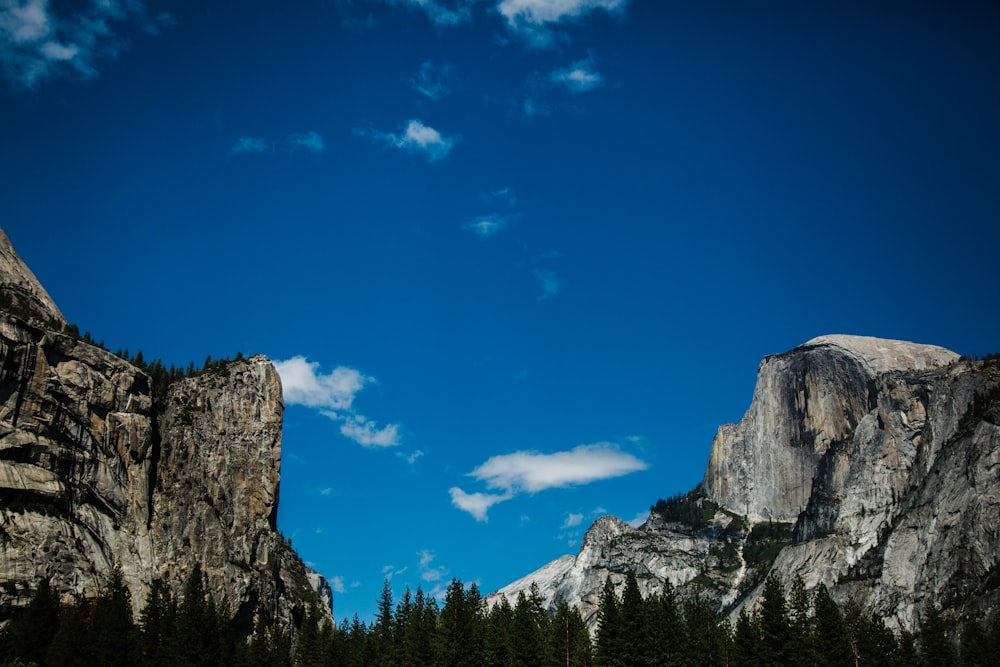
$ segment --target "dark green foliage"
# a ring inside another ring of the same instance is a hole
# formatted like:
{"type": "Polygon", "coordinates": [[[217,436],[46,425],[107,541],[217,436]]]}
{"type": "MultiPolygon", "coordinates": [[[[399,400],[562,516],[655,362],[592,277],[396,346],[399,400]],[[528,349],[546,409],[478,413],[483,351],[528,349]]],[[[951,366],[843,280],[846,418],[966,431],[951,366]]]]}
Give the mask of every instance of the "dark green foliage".
{"type": "Polygon", "coordinates": [[[92,609],[90,621],[90,646],[93,658],[97,663],[111,667],[126,667],[134,663],[135,633],[132,612],[131,595],[124,583],[122,573],[119,567],[114,567],[105,589],[97,599],[92,609]]]}
{"type": "Polygon", "coordinates": [[[510,631],[510,649],[511,665],[518,667],[540,667],[544,658],[543,631],[539,624],[536,604],[522,590],[519,594],[514,607],[510,631]]]}
{"type": "Polygon", "coordinates": [[[614,584],[609,576],[606,580],[600,597],[598,609],[598,630],[595,645],[595,663],[601,667],[617,667],[623,664],[621,660],[622,650],[622,641],[621,604],[615,590],[614,584]]]}
{"type": "Polygon", "coordinates": [[[335,628],[314,603],[304,610],[295,640],[263,620],[244,641],[234,641],[223,608],[205,589],[206,579],[195,566],[177,603],[164,583],[155,581],[137,623],[133,621],[129,594],[119,571],[112,571],[98,598],[60,607],[45,581],[40,584],[30,604],[0,631],[0,665],[76,666],[135,665],[154,667],[201,665],[247,667],[341,667],[459,665],[564,667],[617,666],[764,666],[768,665],[878,667],[961,665],[993,667],[1000,663],[1000,616],[985,625],[967,621],[961,629],[961,652],[949,639],[956,632],[933,606],[925,609],[917,643],[912,634],[891,632],[879,616],[868,614],[851,601],[842,610],[822,585],[810,595],[800,580],[793,583],[788,596],[777,577],[768,578],[756,612],[743,608],[733,628],[700,596],[681,601],[668,583],[660,594],[642,598],[636,576],[627,573],[620,598],[609,576],[600,597],[598,633],[593,641],[578,610],[560,602],[550,619],[536,587],[519,596],[514,608],[503,599],[487,611],[477,587],[452,580],[441,611],[434,598],[407,589],[395,607],[388,583],[379,599],[379,615],[370,626],[356,618],[335,628]]]}
{"type": "Polygon", "coordinates": [[[766,579],[760,604],[759,621],[761,636],[760,664],[764,666],[787,664],[790,654],[791,627],[788,616],[784,589],[779,579],[772,574],[766,579]]]}
{"type": "Polygon", "coordinates": [[[827,587],[821,584],[815,591],[814,600],[814,632],[816,652],[823,662],[819,663],[833,667],[850,667],[854,665],[854,656],[851,639],[846,621],[837,604],[830,596],[827,587]]]}
{"type": "Polygon", "coordinates": [[[554,667],[589,667],[592,663],[592,646],[589,632],[583,619],[576,608],[571,608],[564,602],[560,602],[553,617],[547,624],[548,630],[545,642],[545,664],[554,667]]]}
{"type": "Polygon", "coordinates": [[[438,622],[435,663],[444,667],[478,667],[482,664],[483,650],[483,604],[477,586],[473,583],[467,591],[460,580],[453,579],[447,590],[444,606],[441,611],[438,622]]]}
{"type": "Polygon", "coordinates": [[[52,591],[48,580],[43,578],[26,609],[6,626],[0,636],[1,659],[6,661],[18,658],[27,663],[42,663],[45,657],[45,651],[54,638],[58,623],[60,610],[58,600],[52,591]]]}
{"type": "Polygon", "coordinates": [[[954,646],[948,638],[946,625],[939,609],[932,604],[927,604],[924,609],[920,627],[920,654],[925,667],[952,667],[957,664],[957,654],[954,646]]]}
{"type": "Polygon", "coordinates": [[[689,492],[672,496],[667,499],[660,499],[649,509],[662,517],[664,521],[686,524],[695,530],[706,527],[718,510],[718,505],[706,499],[700,487],[689,492]]]}

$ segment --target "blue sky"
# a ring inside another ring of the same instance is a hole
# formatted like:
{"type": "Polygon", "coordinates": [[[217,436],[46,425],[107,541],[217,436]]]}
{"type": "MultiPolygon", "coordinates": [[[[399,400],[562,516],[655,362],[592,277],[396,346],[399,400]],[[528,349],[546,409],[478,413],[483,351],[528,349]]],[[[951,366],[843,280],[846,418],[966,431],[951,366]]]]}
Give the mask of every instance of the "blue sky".
{"type": "Polygon", "coordinates": [[[656,0],[336,0],[205,2],[0,0],[0,225],[69,319],[107,344],[177,364],[262,352],[278,362],[287,389],[279,528],[335,588],[335,615],[371,617],[383,580],[439,592],[453,576],[491,591],[576,548],[589,522],[606,512],[631,521],[657,500],[699,483],[717,425],[738,420],[750,402],[758,361],[825,333],[864,334],[939,344],[966,355],[1000,351],[996,258],[1000,210],[1000,13],[992,3],[678,3],[656,0]]]}

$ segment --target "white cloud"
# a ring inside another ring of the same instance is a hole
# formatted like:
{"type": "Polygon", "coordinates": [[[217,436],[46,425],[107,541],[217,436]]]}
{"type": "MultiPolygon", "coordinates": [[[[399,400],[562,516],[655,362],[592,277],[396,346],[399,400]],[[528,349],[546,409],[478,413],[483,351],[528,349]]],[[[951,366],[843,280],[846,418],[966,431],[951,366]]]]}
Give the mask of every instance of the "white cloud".
{"type": "Polygon", "coordinates": [[[469,475],[485,483],[489,488],[505,490],[508,494],[521,491],[533,493],[548,489],[583,484],[616,477],[645,469],[648,465],[609,442],[577,446],[571,450],[547,454],[531,451],[523,451],[491,457],[469,475]]]}
{"type": "Polygon", "coordinates": [[[345,592],[344,580],[342,576],[334,576],[329,581],[331,588],[334,593],[341,594],[345,592]]]}
{"type": "Polygon", "coordinates": [[[436,101],[446,97],[450,92],[449,81],[452,69],[451,65],[435,65],[430,61],[423,61],[416,75],[410,79],[410,86],[429,99],[436,101]]]}
{"type": "Polygon", "coordinates": [[[397,453],[397,456],[404,459],[408,463],[412,465],[420,458],[424,456],[424,451],[417,449],[412,452],[408,453],[402,452],[397,453]]]}
{"type": "Polygon", "coordinates": [[[562,289],[562,285],[561,281],[556,274],[551,271],[541,269],[533,271],[533,275],[539,280],[541,288],[541,292],[538,297],[539,301],[545,300],[559,294],[562,289]]]}
{"type": "Polygon", "coordinates": [[[639,527],[649,519],[649,510],[645,511],[641,511],[632,519],[626,522],[632,527],[637,528],[639,527]]]}
{"type": "Polygon", "coordinates": [[[410,153],[422,153],[430,162],[445,158],[452,148],[456,140],[442,135],[438,130],[424,124],[418,120],[409,120],[403,130],[399,133],[390,133],[360,130],[356,133],[372,138],[377,141],[410,153]]]}
{"type": "Polygon", "coordinates": [[[364,375],[359,371],[350,367],[339,366],[326,375],[319,372],[320,364],[316,362],[309,362],[304,356],[298,355],[287,360],[273,362],[282,380],[283,392],[286,403],[325,408],[331,410],[347,410],[352,407],[356,394],[366,385],[375,382],[374,378],[364,375]]]}
{"type": "Polygon", "coordinates": [[[445,157],[454,145],[454,139],[444,137],[435,129],[425,125],[418,120],[409,120],[402,135],[396,137],[396,147],[412,152],[424,152],[431,161],[445,157]]]}
{"type": "Polygon", "coordinates": [[[408,566],[402,567],[404,568],[396,569],[394,565],[385,565],[381,571],[386,579],[391,580],[395,576],[401,575],[408,571],[408,566]]]}
{"type": "Polygon", "coordinates": [[[342,424],[340,430],[344,436],[366,447],[391,447],[399,444],[398,431],[398,426],[393,423],[382,428],[378,428],[375,423],[360,415],[354,415],[342,424]]]}
{"type": "Polygon", "coordinates": [[[438,27],[451,27],[467,21],[471,18],[471,8],[478,0],[389,0],[396,4],[400,4],[419,9],[425,12],[431,22],[438,27]]]}
{"type": "Polygon", "coordinates": [[[323,414],[333,420],[341,423],[340,431],[346,437],[366,447],[391,447],[399,444],[399,427],[395,423],[381,427],[354,409],[355,396],[367,385],[374,383],[375,379],[349,367],[339,366],[329,373],[321,373],[318,362],[311,362],[300,355],[287,360],[273,362],[282,380],[283,396],[286,404],[296,404],[317,409],[323,414]]]}
{"type": "Polygon", "coordinates": [[[494,214],[490,215],[478,216],[467,221],[462,224],[462,229],[471,232],[481,238],[486,239],[502,231],[508,227],[513,217],[503,215],[494,214]]]}
{"type": "Polygon", "coordinates": [[[498,10],[505,20],[509,29],[518,34],[531,45],[542,48],[551,46],[555,37],[552,27],[568,19],[576,19],[594,11],[601,10],[612,14],[623,11],[629,0],[501,0],[498,6],[498,10]]]}
{"type": "Polygon", "coordinates": [[[570,93],[577,94],[591,90],[603,84],[603,76],[594,69],[593,63],[589,60],[584,60],[575,63],[566,68],[558,69],[551,73],[550,79],[553,83],[564,86],[570,93]]]}
{"type": "Polygon", "coordinates": [[[230,153],[234,155],[243,154],[252,154],[268,152],[271,148],[269,143],[262,138],[242,136],[238,138],[231,148],[230,153]]]}
{"type": "Polygon", "coordinates": [[[290,148],[292,152],[302,150],[316,154],[318,154],[326,151],[325,141],[322,135],[313,131],[292,134],[289,138],[290,148]]]}
{"type": "MultiPolygon", "coordinates": [[[[510,499],[520,492],[534,493],[549,489],[579,485],[616,477],[646,469],[647,464],[612,443],[605,442],[578,446],[570,450],[548,454],[531,451],[522,451],[491,457],[468,475],[503,493],[468,493],[458,487],[452,487],[449,491],[454,506],[469,513],[479,521],[487,522],[489,509],[496,504],[510,499]]],[[[583,514],[569,514],[563,529],[578,525],[583,521],[583,514]]]]}
{"type": "Polygon", "coordinates": [[[452,487],[449,491],[453,505],[458,508],[472,515],[477,521],[484,522],[488,521],[487,513],[494,504],[508,500],[513,497],[512,493],[501,494],[467,493],[458,487],[452,487]]]}
{"type": "Polygon", "coordinates": [[[168,13],[149,19],[141,1],[116,2],[109,0],[53,6],[46,0],[0,0],[0,63],[4,76],[17,86],[32,89],[54,76],[66,76],[87,79],[97,76],[97,62],[104,58],[115,58],[125,47],[127,41],[117,34],[117,25],[135,19],[149,34],[157,34],[159,26],[171,25],[172,19],[168,13]],[[67,11],[71,5],[75,11],[67,11]]]}
{"type": "Polygon", "coordinates": [[[423,550],[417,554],[420,556],[420,568],[422,580],[426,582],[436,582],[442,580],[448,573],[448,569],[442,566],[431,567],[431,563],[435,560],[436,556],[434,552],[427,550],[423,550]]]}

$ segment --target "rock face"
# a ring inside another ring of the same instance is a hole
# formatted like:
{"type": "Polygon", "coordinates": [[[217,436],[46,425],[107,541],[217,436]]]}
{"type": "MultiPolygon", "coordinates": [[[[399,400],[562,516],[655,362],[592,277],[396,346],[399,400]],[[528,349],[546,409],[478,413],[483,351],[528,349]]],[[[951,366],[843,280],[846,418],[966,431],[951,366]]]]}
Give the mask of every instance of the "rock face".
{"type": "MultiPolygon", "coordinates": [[[[739,424],[722,426],[715,438],[702,485],[683,502],[698,505],[701,521],[670,521],[670,511],[654,512],[638,530],[605,517],[593,525],[576,558],[565,557],[549,567],[541,592],[551,605],[565,599],[589,615],[606,576],[619,583],[630,568],[646,593],[669,581],[683,593],[704,595],[732,614],[757,599],[764,576],[771,571],[789,583],[798,574],[810,588],[823,582],[841,601],[851,597],[899,627],[914,629],[925,603],[932,602],[958,618],[979,617],[1000,604],[1000,363],[972,362],[940,347],[862,337],[823,336],[761,362],[752,404],[739,424]]],[[[531,575],[497,592],[513,597],[537,576],[531,575]]]]}
{"type": "Polygon", "coordinates": [[[171,384],[162,404],[155,404],[149,375],[109,352],[42,325],[62,319],[28,269],[18,270],[19,258],[0,238],[0,289],[7,289],[15,276],[19,295],[36,295],[29,318],[0,311],[0,618],[25,603],[43,576],[65,600],[95,595],[113,567],[120,566],[138,612],[154,579],[164,580],[179,595],[192,568],[199,564],[220,604],[225,598],[237,628],[247,633],[258,616],[290,626],[310,601],[325,598],[329,610],[329,586],[305,566],[276,529],[283,406],[280,379],[272,364],[262,356],[244,359],[171,384]]]}

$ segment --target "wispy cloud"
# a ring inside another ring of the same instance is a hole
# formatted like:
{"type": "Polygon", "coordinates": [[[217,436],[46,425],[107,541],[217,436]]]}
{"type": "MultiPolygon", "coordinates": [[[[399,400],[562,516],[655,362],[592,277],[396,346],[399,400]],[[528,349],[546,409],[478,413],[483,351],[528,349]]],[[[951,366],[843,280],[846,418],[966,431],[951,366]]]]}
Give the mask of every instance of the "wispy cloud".
{"type": "Polygon", "coordinates": [[[390,4],[402,5],[418,9],[424,12],[434,25],[440,27],[451,27],[465,22],[471,19],[472,6],[478,1],[476,0],[389,0],[390,4]]]}
{"type": "Polygon", "coordinates": [[[345,590],[344,580],[342,576],[333,576],[329,581],[331,588],[333,592],[339,594],[343,594],[345,590]]]}
{"type": "Polygon", "coordinates": [[[582,513],[568,513],[561,527],[564,529],[570,528],[578,526],[582,523],[584,516],[582,513]]]}
{"type": "Polygon", "coordinates": [[[395,576],[402,575],[408,570],[408,566],[405,566],[399,569],[398,569],[393,565],[387,565],[382,568],[382,573],[387,580],[391,580],[395,576]]]}
{"type": "Polygon", "coordinates": [[[430,61],[424,61],[415,75],[409,81],[411,87],[427,98],[436,101],[442,99],[451,93],[449,82],[451,75],[452,65],[436,65],[430,61]]]}
{"type": "Polygon", "coordinates": [[[240,136],[234,143],[230,149],[231,155],[250,154],[257,154],[271,151],[271,145],[265,139],[256,137],[240,136]]]}
{"type": "Polygon", "coordinates": [[[462,229],[470,232],[483,239],[491,237],[507,228],[511,223],[515,216],[495,214],[479,216],[462,223],[462,229]]]}
{"type": "Polygon", "coordinates": [[[447,156],[457,139],[443,136],[438,130],[424,124],[418,120],[409,120],[400,133],[391,133],[368,130],[355,130],[358,134],[369,137],[375,141],[403,150],[412,154],[422,154],[430,161],[440,160],[447,156]]]}
{"type": "Polygon", "coordinates": [[[509,29],[526,41],[529,45],[540,48],[547,48],[553,45],[555,38],[554,27],[567,20],[577,19],[595,11],[602,10],[611,14],[623,12],[629,0],[501,0],[497,8],[504,18],[509,29]]]}
{"type": "Polygon", "coordinates": [[[553,272],[548,270],[536,269],[533,274],[540,284],[541,291],[537,298],[541,301],[557,296],[562,291],[562,283],[558,276],[553,272]]]}
{"type": "MultiPolygon", "coordinates": [[[[317,155],[327,151],[324,137],[316,131],[309,131],[290,134],[283,145],[289,153],[305,152],[317,155]]],[[[230,148],[230,154],[235,155],[268,153],[275,149],[275,144],[267,139],[262,137],[240,136],[230,148]]]]}
{"type": "Polygon", "coordinates": [[[564,86],[570,93],[577,94],[588,91],[603,85],[603,76],[595,69],[592,61],[589,59],[576,62],[568,67],[554,70],[550,75],[550,81],[558,85],[564,86]]]}
{"type": "Polygon", "coordinates": [[[491,191],[481,193],[481,198],[486,204],[498,203],[507,206],[514,206],[518,204],[518,199],[512,187],[505,187],[491,191]]]}
{"type": "Polygon", "coordinates": [[[484,522],[488,521],[488,511],[493,505],[513,498],[513,493],[499,494],[487,494],[478,492],[468,493],[456,486],[449,489],[449,493],[454,506],[472,515],[477,521],[484,522]]]}
{"type": "Polygon", "coordinates": [[[419,566],[422,580],[429,583],[441,581],[448,573],[448,569],[443,566],[432,566],[433,561],[436,559],[436,555],[433,551],[427,550],[423,550],[418,553],[420,557],[419,566]]]}
{"type": "MultiPolygon", "coordinates": [[[[548,454],[532,451],[521,451],[492,457],[468,474],[498,493],[468,493],[457,487],[450,488],[452,503],[481,521],[486,521],[490,507],[511,498],[518,493],[537,493],[548,489],[582,485],[601,480],[613,478],[646,469],[647,464],[612,443],[603,442],[594,444],[580,445],[570,450],[548,454]]],[[[577,521],[582,521],[582,514],[577,521]]]]}
{"type": "Polygon", "coordinates": [[[316,154],[322,153],[326,151],[326,147],[324,137],[315,131],[291,134],[288,139],[291,152],[304,151],[316,154]]]}
{"type": "Polygon", "coordinates": [[[321,373],[319,363],[309,361],[303,356],[296,356],[287,360],[274,362],[282,381],[285,404],[297,404],[316,409],[324,415],[341,424],[340,431],[346,437],[366,447],[391,447],[399,444],[399,426],[392,424],[379,428],[377,424],[355,410],[353,406],[356,395],[366,386],[375,382],[374,378],[363,374],[356,369],[339,366],[329,373],[321,373]]]}
{"type": "Polygon", "coordinates": [[[398,425],[390,424],[380,428],[373,422],[360,415],[351,415],[341,426],[340,431],[344,436],[366,447],[389,447],[396,446],[399,442],[398,425]]]}
{"type": "Polygon", "coordinates": [[[61,76],[86,80],[98,76],[97,65],[101,59],[116,58],[127,45],[127,40],[119,35],[121,25],[135,20],[148,34],[158,34],[160,28],[174,24],[172,17],[166,13],[153,17],[148,16],[141,1],[117,2],[109,0],[98,2],[63,4],[54,7],[46,0],[0,0],[0,65],[6,78],[16,86],[33,89],[50,78],[61,76]]]}

